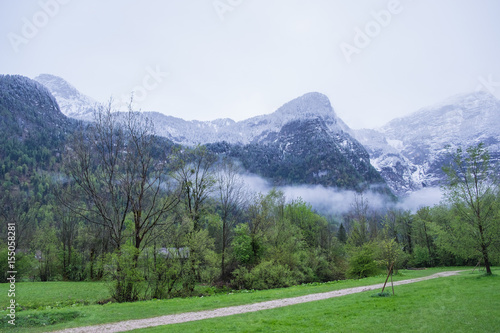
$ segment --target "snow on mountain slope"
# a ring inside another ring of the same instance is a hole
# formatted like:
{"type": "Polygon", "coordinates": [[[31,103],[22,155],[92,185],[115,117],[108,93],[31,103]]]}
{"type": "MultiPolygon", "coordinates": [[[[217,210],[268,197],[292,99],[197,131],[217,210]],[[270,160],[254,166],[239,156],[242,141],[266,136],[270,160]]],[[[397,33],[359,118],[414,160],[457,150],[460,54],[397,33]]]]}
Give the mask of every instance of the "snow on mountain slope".
{"type": "Polygon", "coordinates": [[[230,119],[219,119],[212,121],[186,121],[182,119],[164,115],[156,112],[143,112],[155,122],[155,127],[158,134],[169,138],[178,144],[192,145],[225,141],[229,143],[236,143],[245,144],[269,141],[278,134],[283,126],[292,121],[314,119],[319,119],[323,120],[332,133],[344,132],[351,133],[350,129],[337,117],[327,96],[312,91],[285,104],[272,114],[258,116],[237,122],[230,119]]]}
{"type": "MultiPolygon", "coordinates": [[[[292,121],[314,119],[322,119],[332,133],[346,132],[352,136],[352,130],[336,116],[327,96],[312,91],[285,104],[272,114],[258,116],[237,122],[231,119],[218,119],[211,121],[189,121],[155,112],[142,112],[153,121],[157,134],[166,137],[179,144],[191,145],[211,143],[223,141],[244,144],[269,141],[278,134],[283,126],[292,121]]],[[[69,117],[84,120],[92,120],[92,111],[95,101],[79,92],[65,80],[57,76],[46,74],[42,74],[34,79],[46,86],[56,99],[62,112],[69,117]]]]}
{"type": "MultiPolygon", "coordinates": [[[[225,141],[232,144],[271,143],[283,139],[281,132],[285,125],[295,122],[319,121],[335,139],[340,150],[345,154],[354,149],[358,143],[352,137],[356,138],[370,154],[370,162],[380,173],[394,193],[402,197],[422,188],[440,185],[444,178],[441,168],[446,157],[446,145],[466,147],[483,142],[489,150],[493,160],[500,160],[500,101],[487,92],[480,91],[474,93],[457,95],[438,104],[423,108],[408,116],[393,120],[379,129],[352,130],[336,116],[328,98],[323,94],[315,92],[308,93],[285,104],[273,113],[259,116],[237,122],[230,119],[219,119],[211,121],[189,121],[155,112],[144,112],[154,123],[157,134],[168,138],[177,143],[190,146],[225,141]]],[[[94,101],[83,95],[61,78],[45,74],[35,78],[48,88],[56,98],[63,113],[73,118],[90,120],[94,101]]]]}
{"type": "Polygon", "coordinates": [[[93,107],[96,103],[96,101],[82,94],[74,87],[62,78],[48,74],[42,74],[34,78],[34,80],[42,84],[50,91],[57,101],[62,113],[71,118],[89,121],[93,119],[93,107]]]}
{"type": "Polygon", "coordinates": [[[480,91],[469,94],[463,94],[452,97],[439,104],[423,108],[408,116],[392,120],[384,126],[376,130],[362,130],[356,131],[355,136],[369,151],[372,165],[381,173],[395,193],[402,195],[408,194],[424,187],[440,185],[444,179],[441,168],[446,158],[448,144],[453,149],[459,147],[466,147],[483,142],[489,150],[494,160],[500,152],[500,101],[487,92],[480,91]]]}

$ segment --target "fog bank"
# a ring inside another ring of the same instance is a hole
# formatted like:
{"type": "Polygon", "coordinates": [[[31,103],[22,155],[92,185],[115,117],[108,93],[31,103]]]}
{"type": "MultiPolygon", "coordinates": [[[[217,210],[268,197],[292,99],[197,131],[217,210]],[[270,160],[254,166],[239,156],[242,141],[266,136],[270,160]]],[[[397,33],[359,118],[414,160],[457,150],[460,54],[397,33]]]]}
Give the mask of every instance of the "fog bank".
{"type": "MultiPolygon", "coordinates": [[[[349,190],[342,190],[335,188],[316,185],[273,186],[266,180],[259,176],[251,174],[241,175],[246,187],[250,192],[266,194],[273,188],[283,191],[288,202],[301,198],[305,202],[310,204],[314,210],[324,214],[340,215],[348,212],[351,208],[355,198],[356,192],[349,190]]],[[[363,197],[368,203],[370,209],[380,210],[394,208],[408,210],[415,212],[421,207],[426,206],[433,206],[440,203],[442,196],[440,188],[424,188],[424,189],[414,192],[407,197],[401,199],[396,204],[389,201],[388,197],[376,192],[369,191],[363,192],[363,197]]]]}

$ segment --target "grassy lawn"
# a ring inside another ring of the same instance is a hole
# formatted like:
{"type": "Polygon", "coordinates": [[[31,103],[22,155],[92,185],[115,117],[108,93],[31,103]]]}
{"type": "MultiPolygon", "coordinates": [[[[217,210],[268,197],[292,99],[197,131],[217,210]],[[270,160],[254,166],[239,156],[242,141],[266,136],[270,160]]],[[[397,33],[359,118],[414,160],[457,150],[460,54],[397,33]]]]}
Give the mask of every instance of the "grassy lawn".
{"type": "MultiPolygon", "coordinates": [[[[199,297],[165,300],[157,300],[120,304],[113,303],[104,305],[84,305],[80,302],[65,305],[61,304],[62,300],[86,300],[90,303],[110,297],[104,283],[64,282],[42,283],[17,283],[16,288],[16,301],[22,309],[24,304],[43,304],[36,309],[18,311],[16,320],[18,332],[40,332],[65,328],[114,322],[123,320],[145,318],[169,314],[212,309],[222,307],[245,304],[335,290],[384,282],[384,275],[360,280],[349,280],[314,285],[304,285],[281,289],[237,293],[207,297],[199,297]],[[21,325],[28,326],[22,329],[21,325]]],[[[442,287],[435,288],[433,284],[441,284],[446,282],[449,290],[456,284],[456,281],[470,282],[462,288],[464,294],[469,290],[484,285],[484,290],[473,291],[475,296],[480,295],[481,300],[491,295],[492,283],[498,285],[499,280],[495,277],[477,279],[477,275],[466,273],[459,277],[437,279],[410,285],[397,287],[395,297],[383,298],[368,298],[370,292],[338,298],[331,300],[293,306],[294,309],[300,307],[295,314],[287,314],[285,309],[268,310],[258,314],[239,315],[233,317],[179,325],[169,326],[169,330],[196,331],[214,327],[214,331],[233,330],[238,327],[244,327],[249,331],[267,330],[270,326],[277,331],[290,330],[300,327],[302,331],[305,322],[310,329],[313,322],[318,331],[333,330],[322,325],[335,325],[335,331],[341,330],[338,322],[334,323],[328,320],[338,316],[345,318],[343,325],[359,316],[362,311],[372,312],[380,307],[380,314],[374,315],[369,324],[393,322],[388,315],[395,314],[393,309],[409,309],[418,317],[423,303],[434,301],[433,297],[441,297],[446,289],[442,287]],[[352,301],[351,305],[346,304],[339,308],[338,301],[345,302],[344,298],[352,301]],[[406,295],[407,291],[415,290],[417,296],[406,295]],[[213,323],[230,325],[226,327],[211,326],[213,323]],[[290,327],[287,323],[293,323],[294,320],[303,322],[302,326],[297,322],[290,327]],[[252,327],[245,321],[252,321],[252,327]],[[431,292],[427,288],[437,289],[431,292]],[[252,317],[260,315],[265,317],[252,317]]],[[[401,271],[393,280],[401,280],[430,275],[440,271],[462,269],[467,268],[438,268],[418,271],[401,271]]],[[[0,284],[0,302],[7,305],[8,284],[0,284]]],[[[5,312],[0,312],[2,323],[6,322],[5,312]]],[[[453,297],[462,294],[461,290],[453,291],[453,297]]],[[[345,331],[353,331],[348,325],[345,331]]],[[[495,309],[492,304],[487,309],[495,309]]],[[[373,326],[386,330],[382,326],[373,326]]],[[[427,305],[422,309],[430,309],[427,305]]],[[[409,315],[403,315],[407,320],[409,315]]],[[[495,298],[500,300],[497,293],[495,298]]]]}
{"type": "MultiPolygon", "coordinates": [[[[483,276],[479,274],[461,273],[463,275],[425,281],[396,287],[396,295],[389,297],[369,297],[375,293],[371,291],[341,297],[258,312],[147,329],[136,330],[132,332],[150,333],[169,332],[378,332],[500,332],[500,276],[483,276]]],[[[497,269],[496,274],[500,273],[497,269]]]]}
{"type": "MultiPolygon", "coordinates": [[[[106,283],[102,282],[18,282],[16,285],[16,301],[21,308],[16,310],[40,309],[39,310],[50,308],[61,308],[70,306],[74,306],[94,304],[103,299],[109,298],[109,292],[107,288],[106,283]]],[[[7,292],[9,288],[9,284],[0,284],[0,304],[7,304],[10,299],[7,292]]]]}

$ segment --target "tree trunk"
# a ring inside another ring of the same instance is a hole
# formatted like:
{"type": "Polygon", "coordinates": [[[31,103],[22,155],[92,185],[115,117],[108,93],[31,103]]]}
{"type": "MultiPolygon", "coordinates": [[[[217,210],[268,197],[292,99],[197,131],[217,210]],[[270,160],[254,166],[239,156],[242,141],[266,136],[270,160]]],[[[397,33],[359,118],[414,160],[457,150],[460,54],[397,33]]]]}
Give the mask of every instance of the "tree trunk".
{"type": "Polygon", "coordinates": [[[225,217],[222,222],[222,249],[221,268],[221,279],[224,283],[226,279],[225,272],[225,259],[226,239],[226,224],[225,217]]]}

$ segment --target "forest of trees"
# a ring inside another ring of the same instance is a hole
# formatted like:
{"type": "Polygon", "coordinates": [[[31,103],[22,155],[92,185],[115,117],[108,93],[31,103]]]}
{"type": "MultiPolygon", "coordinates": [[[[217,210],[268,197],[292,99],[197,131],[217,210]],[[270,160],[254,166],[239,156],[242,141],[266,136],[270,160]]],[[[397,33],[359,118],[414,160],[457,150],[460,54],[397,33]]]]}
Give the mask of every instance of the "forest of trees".
{"type": "MultiPolygon", "coordinates": [[[[280,190],[273,190],[268,193],[248,193],[237,165],[229,156],[217,156],[203,146],[189,148],[166,145],[155,134],[153,125],[137,113],[131,112],[121,116],[112,113],[109,105],[96,111],[96,122],[83,125],[64,141],[64,148],[39,147],[4,138],[0,164],[1,196],[0,231],[1,239],[7,239],[7,222],[16,224],[16,267],[21,278],[27,281],[67,280],[72,281],[111,281],[111,295],[117,302],[194,295],[196,285],[204,284],[222,288],[261,289],[368,276],[378,274],[395,262],[395,268],[459,265],[475,265],[480,261],[490,273],[490,265],[500,264],[500,197],[488,153],[481,145],[450,153],[453,163],[445,170],[450,182],[443,188],[447,198],[442,204],[432,207],[422,207],[414,213],[389,205],[385,208],[374,209],[362,193],[358,193],[346,214],[322,216],[301,199],[288,200],[280,190]]],[[[7,272],[7,241],[0,244],[0,276],[7,272]]]]}

